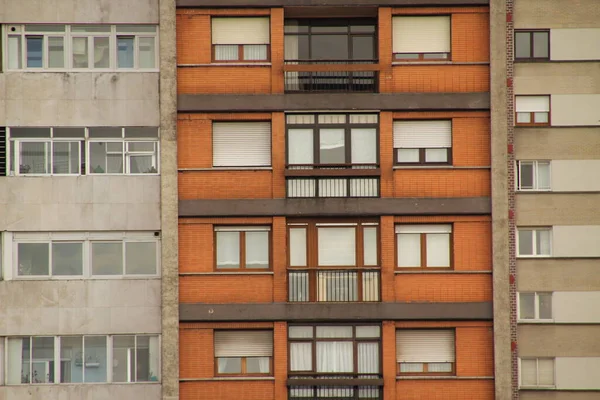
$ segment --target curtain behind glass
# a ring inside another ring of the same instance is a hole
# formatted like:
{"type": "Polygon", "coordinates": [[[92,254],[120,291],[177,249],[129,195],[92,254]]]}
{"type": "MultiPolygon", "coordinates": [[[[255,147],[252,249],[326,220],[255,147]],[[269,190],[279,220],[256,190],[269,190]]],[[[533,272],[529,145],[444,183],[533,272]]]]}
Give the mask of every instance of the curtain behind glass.
{"type": "Polygon", "coordinates": [[[29,350],[27,350],[27,356],[25,359],[24,354],[24,341],[27,341],[27,349],[29,346],[29,338],[9,338],[6,349],[7,364],[6,375],[6,384],[14,385],[28,382],[23,382],[25,376],[29,377],[29,350]],[[27,365],[27,370],[23,371],[23,361],[26,361],[27,365]]]}
{"type": "Polygon", "coordinates": [[[290,371],[312,371],[312,343],[306,343],[290,342],[290,371]]]}
{"type": "Polygon", "coordinates": [[[239,56],[239,51],[237,45],[215,45],[215,61],[234,61],[238,60],[239,56]]]}
{"type": "Polygon", "coordinates": [[[49,144],[48,142],[20,142],[20,174],[44,174],[49,173],[50,167],[49,169],[50,158],[48,150],[49,144]]]}
{"type": "Polygon", "coordinates": [[[268,57],[267,56],[267,45],[261,44],[256,44],[254,45],[244,45],[243,48],[244,56],[244,60],[253,61],[266,61],[268,57]]]}
{"type": "Polygon", "coordinates": [[[316,368],[317,372],[326,373],[336,373],[353,372],[354,370],[353,355],[353,342],[340,342],[332,341],[330,342],[317,342],[317,363],[316,368]]]}
{"type": "Polygon", "coordinates": [[[118,68],[134,68],[134,37],[129,37],[117,36],[117,50],[118,68]]]}

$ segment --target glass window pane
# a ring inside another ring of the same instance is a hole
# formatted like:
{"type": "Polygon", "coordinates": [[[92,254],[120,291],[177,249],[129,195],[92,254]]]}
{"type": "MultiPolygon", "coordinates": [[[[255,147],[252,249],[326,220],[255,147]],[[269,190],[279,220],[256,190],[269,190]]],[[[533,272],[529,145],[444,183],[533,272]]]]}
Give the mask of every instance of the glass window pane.
{"type": "Polygon", "coordinates": [[[83,243],[68,243],[54,242],[52,245],[52,274],[62,276],[78,276],[83,274],[83,243]]]}
{"type": "Polygon", "coordinates": [[[377,138],[376,129],[355,129],[357,128],[351,130],[351,163],[356,164],[377,164],[377,138]]]}
{"type": "Polygon", "coordinates": [[[314,164],[314,155],[313,138],[314,134],[312,129],[288,129],[288,164],[294,165],[299,164],[314,164]]]}
{"type": "Polygon", "coordinates": [[[419,161],[419,149],[415,149],[401,148],[402,149],[397,149],[397,154],[398,162],[401,163],[418,163],[419,161]]]}
{"type": "Polygon", "coordinates": [[[32,384],[41,383],[54,383],[54,337],[32,337],[32,364],[31,369],[32,377],[31,382],[32,384]]]}
{"type": "Polygon", "coordinates": [[[519,162],[519,189],[534,189],[534,168],[532,162],[519,162]]]}
{"type": "Polygon", "coordinates": [[[327,301],[332,302],[345,301],[345,302],[358,300],[358,292],[357,271],[317,271],[317,301],[327,301]]]}
{"type": "Polygon", "coordinates": [[[135,366],[134,354],[135,344],[135,336],[113,336],[113,382],[135,382],[135,378],[133,373],[135,366]]]}
{"type": "Polygon", "coordinates": [[[544,190],[550,189],[550,162],[538,162],[538,185],[537,189],[544,190]]]}
{"type": "Polygon", "coordinates": [[[379,347],[379,343],[357,343],[358,372],[360,374],[379,374],[380,370],[379,347]]]}
{"type": "Polygon", "coordinates": [[[84,350],[85,382],[106,382],[107,378],[107,340],[106,336],[84,336],[84,350]]]}
{"type": "MultiPolygon", "coordinates": [[[[126,127],[125,130],[125,138],[158,138],[158,128],[152,127],[126,127]]],[[[108,128],[111,129],[115,129],[120,131],[120,128],[108,128]]]]}
{"type": "Polygon", "coordinates": [[[316,326],[316,338],[352,338],[353,334],[352,332],[353,326],[316,326]]]}
{"type": "Polygon", "coordinates": [[[83,372],[83,336],[64,336],[60,338],[61,376],[61,383],[81,383],[84,381],[83,372]]]}
{"type": "Polygon", "coordinates": [[[48,138],[51,136],[51,132],[50,128],[10,128],[10,136],[13,138],[48,138]]]}
{"type": "Polygon", "coordinates": [[[427,267],[450,267],[450,234],[426,234],[426,247],[427,267]]]}
{"type": "Polygon", "coordinates": [[[21,57],[21,36],[8,36],[8,69],[20,69],[22,60],[21,57]]]}
{"type": "Polygon", "coordinates": [[[90,160],[90,168],[91,172],[96,174],[105,173],[123,173],[123,152],[122,148],[123,144],[122,142],[90,142],[89,146],[90,160]]]}
{"type": "Polygon", "coordinates": [[[215,61],[235,61],[239,59],[239,52],[238,45],[215,45],[214,49],[215,53],[215,61]]]}
{"type": "MultiPolygon", "coordinates": [[[[89,128],[89,136],[92,138],[121,138],[123,134],[122,128],[114,127],[97,127],[93,128],[89,128]]],[[[134,128],[126,128],[129,129],[136,129],[134,128]]]]}
{"type": "Polygon", "coordinates": [[[245,264],[246,268],[269,268],[269,232],[263,232],[245,232],[245,257],[246,255],[245,264]]]}
{"type": "Polygon", "coordinates": [[[72,42],[73,67],[74,68],[88,68],[88,37],[73,37],[72,42]]]}
{"type": "Polygon", "coordinates": [[[320,129],[319,133],[320,139],[320,143],[319,147],[320,153],[320,164],[343,164],[346,162],[345,149],[345,134],[344,129],[320,129]]]}
{"type": "Polygon", "coordinates": [[[538,293],[539,305],[539,319],[552,319],[552,293],[538,293]]]}
{"type": "Polygon", "coordinates": [[[290,326],[288,329],[288,337],[291,338],[312,338],[313,336],[313,327],[311,326],[290,326]]]}
{"type": "Polygon", "coordinates": [[[120,33],[121,32],[144,33],[156,33],[157,26],[153,25],[116,25],[116,32],[120,33]]]}
{"type": "Polygon", "coordinates": [[[241,357],[230,357],[224,358],[222,357],[217,359],[218,361],[218,374],[239,374],[242,372],[241,365],[241,357]]]}
{"type": "Polygon", "coordinates": [[[549,114],[546,112],[535,112],[534,115],[534,122],[537,123],[548,123],[549,121],[549,114]]]}
{"type": "Polygon", "coordinates": [[[267,50],[267,45],[261,44],[259,45],[244,45],[243,48],[244,60],[255,61],[265,61],[268,59],[267,50]]]}
{"type": "Polygon", "coordinates": [[[64,68],[65,53],[64,52],[64,37],[48,37],[48,68],[64,68]]]}
{"type": "MultiPolygon", "coordinates": [[[[348,37],[345,35],[312,35],[310,39],[311,53],[311,59],[316,60],[349,60],[348,37]]],[[[342,28],[345,30],[348,28],[344,27],[342,28]]]]}
{"type": "Polygon", "coordinates": [[[424,364],[422,363],[400,363],[400,372],[403,373],[419,373],[424,371],[424,364]]]}
{"type": "Polygon", "coordinates": [[[531,123],[531,113],[527,112],[517,112],[517,123],[531,123]]]}
{"type": "Polygon", "coordinates": [[[357,60],[373,60],[376,58],[375,55],[374,38],[370,36],[356,36],[352,38],[352,59],[357,60]]]}
{"type": "Polygon", "coordinates": [[[117,52],[118,68],[134,68],[134,37],[118,36],[117,39],[117,52]]]}
{"type": "Polygon", "coordinates": [[[155,49],[155,38],[145,38],[143,37],[138,39],[139,41],[139,68],[155,68],[156,64],[155,49]]]}
{"type": "Polygon", "coordinates": [[[158,364],[154,362],[153,357],[156,356],[156,350],[153,345],[155,342],[156,337],[146,336],[137,336],[136,349],[136,382],[144,382],[151,381],[153,377],[156,378],[155,372],[158,364]]]}
{"type": "Polygon", "coordinates": [[[421,267],[421,235],[417,233],[413,234],[397,234],[397,251],[398,267],[421,267]]]}
{"type": "Polygon", "coordinates": [[[354,227],[322,227],[318,229],[318,266],[352,266],[356,265],[356,231],[354,227]]]}
{"type": "Polygon", "coordinates": [[[418,60],[419,58],[419,54],[417,53],[398,53],[394,55],[396,60],[418,60]]]}
{"type": "Polygon", "coordinates": [[[95,33],[110,33],[111,29],[111,25],[74,25],[70,28],[72,32],[95,33]]]}
{"type": "Polygon", "coordinates": [[[156,160],[154,156],[148,155],[141,156],[137,155],[135,156],[128,156],[129,166],[129,173],[133,174],[152,173],[157,173],[157,169],[156,160]]]}
{"type": "Polygon", "coordinates": [[[550,242],[550,230],[538,230],[536,236],[536,250],[537,248],[536,255],[551,255],[550,242]]]}
{"type": "Polygon", "coordinates": [[[378,265],[377,252],[377,227],[365,227],[363,229],[364,249],[363,247],[364,259],[364,266],[374,266],[378,265]]]}
{"type": "Polygon", "coordinates": [[[324,342],[316,342],[316,371],[322,373],[333,373],[354,372],[354,361],[353,342],[347,341],[328,341],[324,342]]]}
{"type": "Polygon", "coordinates": [[[94,55],[94,68],[110,68],[110,56],[109,37],[93,37],[94,55]]]}
{"type": "Polygon", "coordinates": [[[533,52],[533,57],[540,58],[549,58],[549,36],[548,32],[533,32],[533,42],[534,47],[533,52]]]}
{"type": "Polygon", "coordinates": [[[290,238],[290,266],[306,266],[307,261],[306,232],[306,228],[290,228],[289,232],[290,238]]]}
{"type": "Polygon", "coordinates": [[[43,68],[43,37],[33,36],[27,36],[26,39],[27,63],[27,68],[43,68]]]}
{"type": "Polygon", "coordinates": [[[22,338],[8,338],[8,352],[7,357],[8,361],[7,376],[7,383],[14,384],[31,383],[31,373],[30,368],[31,348],[30,337],[26,337],[22,338]]]}
{"type": "Polygon", "coordinates": [[[425,152],[425,162],[429,162],[434,163],[438,162],[440,163],[449,161],[448,160],[448,152],[446,148],[437,148],[433,149],[426,149],[425,152]]]}
{"type": "Polygon", "coordinates": [[[157,273],[157,252],[156,250],[157,242],[126,242],[126,274],[130,275],[143,274],[148,274],[152,275],[157,273]]]}
{"type": "Polygon", "coordinates": [[[84,138],[85,134],[85,129],[83,128],[53,128],[53,136],[55,137],[66,138],[84,138]]]}
{"type": "Polygon", "coordinates": [[[246,357],[246,373],[251,374],[268,374],[270,371],[270,357],[246,357]]]}
{"type": "Polygon", "coordinates": [[[537,369],[536,360],[521,360],[521,386],[537,386],[537,369]]]}
{"type": "Polygon", "coordinates": [[[91,244],[92,250],[92,275],[118,275],[123,274],[123,243],[108,243],[94,242],[91,244]]]}
{"type": "Polygon", "coordinates": [[[541,386],[550,386],[554,385],[554,360],[550,359],[538,359],[538,384],[541,386]]]}
{"type": "Polygon", "coordinates": [[[518,255],[533,255],[533,230],[528,230],[522,229],[518,231],[518,255]]]}
{"type": "Polygon", "coordinates": [[[129,152],[154,152],[155,150],[155,142],[128,142],[128,148],[129,152]]]}
{"type": "Polygon", "coordinates": [[[49,275],[49,243],[18,243],[17,247],[18,255],[18,276],[42,276],[49,275]]]}
{"type": "Polygon", "coordinates": [[[240,268],[240,232],[217,232],[216,236],[217,246],[217,269],[228,268],[240,268]]]}
{"type": "Polygon", "coordinates": [[[531,46],[530,37],[531,33],[527,32],[515,32],[515,58],[531,58],[531,46]]]}
{"type": "Polygon", "coordinates": [[[452,372],[452,363],[428,363],[428,372],[442,373],[443,372],[452,372]]]}
{"type": "Polygon", "coordinates": [[[380,327],[378,326],[356,326],[356,337],[359,338],[379,338],[381,334],[380,333],[380,327]]]}
{"type": "Polygon", "coordinates": [[[80,167],[79,155],[80,147],[80,142],[63,142],[55,141],[53,144],[53,160],[52,173],[57,174],[78,174],[80,167]]]}
{"type": "Polygon", "coordinates": [[[45,174],[49,173],[50,157],[48,153],[49,147],[49,142],[20,142],[20,174],[45,174]]]}
{"type": "Polygon", "coordinates": [[[519,293],[519,319],[535,319],[535,294],[531,293],[519,293]]]}

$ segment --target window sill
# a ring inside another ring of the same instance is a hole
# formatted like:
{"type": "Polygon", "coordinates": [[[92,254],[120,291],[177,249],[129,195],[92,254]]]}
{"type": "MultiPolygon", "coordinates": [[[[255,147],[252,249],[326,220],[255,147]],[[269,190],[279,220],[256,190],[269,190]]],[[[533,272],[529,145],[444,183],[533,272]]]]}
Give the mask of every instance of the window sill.
{"type": "Polygon", "coordinates": [[[181,172],[192,172],[203,171],[207,172],[212,171],[271,171],[274,169],[270,167],[224,167],[202,168],[179,168],[178,171],[181,172]]]}
{"type": "Polygon", "coordinates": [[[551,189],[543,190],[517,189],[514,191],[519,194],[537,194],[548,193],[552,193],[552,191],[551,189]]]}
{"type": "Polygon", "coordinates": [[[555,322],[554,320],[526,319],[519,319],[518,318],[517,323],[522,324],[543,324],[541,325],[548,324],[554,324],[555,322]]]}
{"type": "Polygon", "coordinates": [[[448,375],[446,376],[426,375],[421,376],[396,376],[396,380],[492,380],[495,378],[492,376],[452,376],[448,375]]]}
{"type": "Polygon", "coordinates": [[[485,169],[491,169],[491,166],[464,166],[442,165],[408,165],[404,166],[400,165],[394,165],[393,170],[416,169],[449,169],[462,170],[485,169]]]}
{"type": "Polygon", "coordinates": [[[212,63],[190,64],[177,64],[177,67],[185,68],[204,67],[221,67],[225,66],[234,67],[244,66],[257,67],[271,67],[273,63],[267,62],[231,62],[223,63],[216,62],[212,63]]]}
{"type": "Polygon", "coordinates": [[[459,62],[447,61],[443,60],[441,61],[393,61],[391,66],[398,66],[419,65],[490,65],[490,62],[459,62]]]}
{"type": "Polygon", "coordinates": [[[13,69],[2,71],[5,73],[62,73],[60,74],[69,73],[158,73],[161,71],[155,68],[151,69],[45,69],[39,68],[41,69],[13,69]]]}
{"type": "Polygon", "coordinates": [[[160,385],[162,381],[146,381],[144,382],[84,382],[62,383],[48,383],[10,384],[6,383],[6,387],[45,387],[59,387],[74,386],[86,386],[99,385],[104,386],[109,385],[113,386],[126,385],[128,386],[133,385],[143,385],[147,384],[154,385],[160,385]]]}
{"type": "Polygon", "coordinates": [[[193,272],[179,273],[179,276],[194,276],[227,275],[274,275],[274,272],[272,270],[264,271],[243,271],[224,271],[202,272],[193,272]]]}
{"type": "Polygon", "coordinates": [[[14,178],[38,178],[43,177],[47,178],[54,177],[80,177],[103,176],[130,176],[134,177],[149,176],[160,176],[160,173],[153,173],[131,174],[123,174],[125,173],[117,174],[112,174],[106,173],[102,174],[96,173],[90,174],[17,174],[13,174],[7,175],[7,177],[14,178]]]}
{"type": "Polygon", "coordinates": [[[404,269],[398,269],[394,271],[394,274],[490,274],[493,272],[490,270],[472,270],[474,271],[467,270],[463,271],[459,270],[432,270],[416,269],[412,270],[404,269]]]}
{"type": "Polygon", "coordinates": [[[179,382],[192,382],[215,381],[273,381],[276,379],[273,377],[246,377],[241,376],[237,377],[223,377],[201,378],[183,378],[179,379],[179,382]]]}
{"type": "Polygon", "coordinates": [[[80,281],[119,280],[154,280],[161,279],[161,276],[155,275],[139,275],[137,276],[108,276],[86,277],[67,276],[63,277],[51,277],[45,276],[41,277],[17,277],[10,279],[4,279],[7,281],[18,281],[22,282],[29,281],[80,281]]]}
{"type": "Polygon", "coordinates": [[[519,389],[520,390],[535,391],[549,391],[547,390],[555,391],[557,387],[553,386],[535,387],[529,387],[525,386],[525,387],[520,386],[519,389]]]}

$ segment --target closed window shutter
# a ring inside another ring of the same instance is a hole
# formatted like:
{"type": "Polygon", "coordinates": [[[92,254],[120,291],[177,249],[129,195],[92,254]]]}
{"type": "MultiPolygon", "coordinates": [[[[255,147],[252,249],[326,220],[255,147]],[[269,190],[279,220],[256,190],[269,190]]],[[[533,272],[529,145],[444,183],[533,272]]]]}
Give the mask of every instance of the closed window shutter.
{"type": "Polygon", "coordinates": [[[269,18],[265,17],[257,18],[247,17],[249,18],[212,18],[212,43],[219,45],[252,44],[269,44],[270,31],[269,22],[269,18]]]}
{"type": "Polygon", "coordinates": [[[549,112],[550,106],[550,101],[549,96],[516,96],[516,112],[549,112]]]}
{"type": "Polygon", "coordinates": [[[0,176],[6,176],[7,159],[6,142],[6,128],[2,127],[0,127],[0,176]]]}
{"type": "Polygon", "coordinates": [[[397,225],[395,229],[397,234],[404,233],[410,234],[417,233],[451,233],[452,229],[452,226],[448,224],[444,224],[428,225],[424,224],[422,225],[397,225]]]}
{"type": "Polygon", "coordinates": [[[269,122],[215,122],[213,125],[213,166],[217,167],[224,166],[271,166],[271,126],[269,122]]]}
{"type": "Polygon", "coordinates": [[[455,335],[453,330],[398,330],[396,333],[396,348],[397,362],[416,363],[444,363],[455,362],[455,335]]]}
{"type": "Polygon", "coordinates": [[[215,357],[271,357],[273,354],[273,331],[260,331],[216,331],[214,335],[215,351],[215,357]]]}
{"type": "Polygon", "coordinates": [[[407,17],[393,17],[393,53],[450,53],[451,49],[450,40],[450,35],[451,29],[449,16],[413,16],[407,17]]]}
{"type": "Polygon", "coordinates": [[[448,148],[452,147],[452,125],[451,121],[395,121],[393,127],[393,134],[394,148],[448,148]]]}

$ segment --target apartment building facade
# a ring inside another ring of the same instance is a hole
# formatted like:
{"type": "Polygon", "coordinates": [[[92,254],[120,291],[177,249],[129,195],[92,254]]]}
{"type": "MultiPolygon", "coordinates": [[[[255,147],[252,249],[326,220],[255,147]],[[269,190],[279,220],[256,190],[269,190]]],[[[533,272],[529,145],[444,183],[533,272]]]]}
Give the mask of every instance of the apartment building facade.
{"type": "MultiPolygon", "coordinates": [[[[177,0],[178,181],[179,207],[180,399],[314,399],[319,398],[422,399],[494,399],[510,393],[510,386],[495,387],[494,327],[492,301],[492,267],[495,254],[507,255],[506,247],[492,237],[492,161],[506,166],[505,147],[492,158],[492,119],[500,125],[508,120],[491,116],[490,103],[490,71],[490,43],[490,34],[506,36],[506,21],[490,30],[490,4],[486,1],[296,1],[292,0],[214,1],[177,0]]],[[[500,334],[502,366],[510,377],[509,323],[500,334]]]]}
{"type": "Polygon", "coordinates": [[[599,275],[597,270],[600,238],[598,215],[600,200],[597,181],[600,123],[599,105],[600,53],[600,12],[597,2],[591,1],[541,3],[529,0],[514,0],[511,25],[514,53],[509,69],[514,108],[509,112],[509,137],[513,147],[510,157],[515,169],[510,183],[514,214],[515,264],[516,289],[514,295],[516,303],[517,363],[520,399],[593,399],[599,396],[600,385],[596,378],[600,369],[600,357],[598,345],[599,319],[597,312],[599,275]]]}
{"type": "MultiPolygon", "coordinates": [[[[174,35],[161,35],[160,21],[168,16],[168,2],[150,1],[0,1],[0,17],[2,60],[0,71],[0,319],[0,399],[160,399],[172,392],[163,388],[163,371],[169,380],[169,361],[163,362],[163,305],[162,269],[176,268],[176,254],[166,247],[172,239],[163,240],[161,197],[169,198],[167,190],[160,190],[169,180],[161,178],[164,165],[169,176],[168,151],[173,151],[174,125],[159,117],[169,106],[160,93],[168,94],[169,77],[160,77],[162,58],[175,50],[161,54],[161,40],[174,42],[174,35]],[[166,12],[159,18],[159,5],[166,12]]],[[[174,90],[170,102],[174,110],[174,90]]]]}

